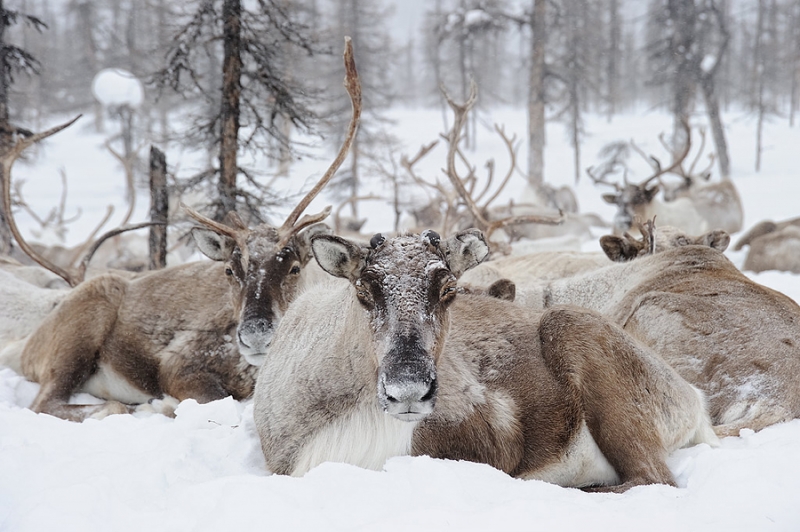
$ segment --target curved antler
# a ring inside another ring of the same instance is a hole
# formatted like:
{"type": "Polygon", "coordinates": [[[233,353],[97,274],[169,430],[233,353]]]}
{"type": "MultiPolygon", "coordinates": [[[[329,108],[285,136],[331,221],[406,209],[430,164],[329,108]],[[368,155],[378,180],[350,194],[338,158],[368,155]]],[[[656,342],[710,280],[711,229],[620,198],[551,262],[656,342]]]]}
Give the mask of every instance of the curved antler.
{"type": "Polygon", "coordinates": [[[302,213],[330,180],[346,158],[354,139],[359,125],[362,106],[361,84],[356,67],[351,37],[345,36],[344,60],[345,74],[344,85],[351,99],[352,114],[346,137],[336,157],[324,175],[299,203],[289,215],[283,224],[277,231],[280,236],[279,247],[285,246],[293,235],[302,229],[327,217],[331,210],[330,205],[322,212],[313,216],[305,215],[298,224],[298,219],[302,213]]]}

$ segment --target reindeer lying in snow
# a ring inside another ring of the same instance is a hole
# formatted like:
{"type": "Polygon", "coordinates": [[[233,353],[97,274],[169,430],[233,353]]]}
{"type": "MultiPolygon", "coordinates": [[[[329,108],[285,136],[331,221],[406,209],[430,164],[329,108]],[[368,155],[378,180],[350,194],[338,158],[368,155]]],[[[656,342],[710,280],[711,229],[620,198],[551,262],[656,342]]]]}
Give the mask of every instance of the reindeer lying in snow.
{"type": "MultiPolygon", "coordinates": [[[[29,338],[20,356],[1,361],[42,385],[31,409],[74,420],[132,411],[135,405],[168,396],[179,399],[192,398],[205,402],[231,395],[238,400],[252,395],[256,370],[247,361],[262,356],[270,342],[274,328],[291,301],[312,279],[314,268],[304,268],[310,260],[310,236],[321,229],[312,227],[328,215],[330,207],[318,215],[299,217],[332,177],[346,156],[357,130],[361,108],[361,92],[350,39],[345,37],[345,85],[351,100],[353,111],[345,140],[333,163],[312,190],[299,203],[279,228],[264,224],[248,229],[235,214],[229,217],[230,226],[217,223],[188,209],[189,214],[204,227],[192,230],[200,250],[217,262],[197,262],[154,271],[131,280],[113,274],[103,275],[77,285],[29,338]],[[109,401],[100,405],[69,405],[70,396],[81,389],[109,401]]],[[[155,406],[169,414],[171,400],[155,406]]]]}
{"type": "MultiPolygon", "coordinates": [[[[656,351],[685,379],[707,393],[712,420],[719,435],[737,435],[742,428],[761,429],[771,424],[800,417],[800,306],[785,295],[755,283],[738,270],[720,251],[706,246],[690,245],[667,250],[623,263],[616,263],[574,276],[537,282],[525,275],[509,276],[516,284],[518,301],[537,309],[545,309],[556,305],[573,304],[600,312],[656,351]]],[[[488,276],[480,280],[470,279],[471,283],[481,287],[494,279],[488,276]]]]}
{"type": "Polygon", "coordinates": [[[739,239],[734,249],[739,250],[745,246],[750,246],[742,268],[747,271],[760,272],[770,270],[787,271],[800,274],[800,217],[787,220],[778,222],[766,220],[758,223],[739,239]]]}
{"type": "Polygon", "coordinates": [[[299,297],[283,318],[259,373],[255,393],[255,421],[268,467],[275,473],[301,475],[324,461],[340,461],[377,469],[391,456],[409,454],[484,462],[518,477],[541,479],[567,486],[602,486],[615,492],[645,483],[675,483],[663,459],[674,449],[696,443],[716,443],[701,393],[684,381],[654,353],[617,326],[594,312],[570,307],[538,312],[492,297],[456,294],[456,277],[488,256],[488,247],[479,230],[467,230],[445,241],[432,231],[387,240],[376,234],[368,248],[333,235],[314,236],[313,253],[324,270],[350,283],[322,286],[299,297]]]}

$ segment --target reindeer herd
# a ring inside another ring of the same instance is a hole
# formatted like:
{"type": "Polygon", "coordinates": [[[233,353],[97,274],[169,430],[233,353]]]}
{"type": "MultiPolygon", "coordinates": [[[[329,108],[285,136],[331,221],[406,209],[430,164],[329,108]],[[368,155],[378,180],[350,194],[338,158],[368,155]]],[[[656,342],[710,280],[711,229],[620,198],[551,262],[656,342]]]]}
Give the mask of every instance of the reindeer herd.
{"type": "MultiPolygon", "coordinates": [[[[278,228],[264,223],[251,228],[234,212],[222,224],[186,208],[196,225],[191,233],[198,249],[210,259],[140,273],[88,268],[89,254],[76,269],[57,268],[26,242],[11,219],[10,225],[22,249],[47,270],[0,257],[0,363],[41,385],[30,409],[73,421],[141,411],[172,415],[179,400],[253,399],[255,424],[269,470],[299,476],[325,461],[340,461],[378,470],[392,456],[410,454],[487,463],[513,476],[595,491],[622,491],[641,484],[676,484],[665,458],[677,448],[704,443],[800,417],[800,306],[786,296],[752,281],[722,254],[742,224],[741,204],[730,180],[717,189],[683,165],[688,146],[665,168],[653,157],[654,174],[641,183],[619,185],[590,171],[592,178],[617,190],[607,198],[619,207],[613,233],[600,238],[602,252],[554,251],[502,256],[521,235],[509,229],[534,221],[556,226],[565,220],[565,211],[494,210],[476,200],[473,184],[454,170],[462,125],[475,97],[458,106],[447,97],[455,116],[445,173],[453,186],[440,225],[420,231],[344,237],[321,223],[331,211],[301,216],[346,158],[361,117],[361,90],[349,40],[345,49],[345,86],[352,102],[352,116],[345,142],[327,172],[278,228]],[[666,173],[681,175],[681,187],[659,201],[656,195],[666,173]],[[103,400],[101,404],[74,404],[69,400],[80,390],[103,400]],[[491,238],[504,231],[509,241],[491,238]]],[[[797,220],[757,225],[736,244],[756,250],[769,239],[800,240],[797,220]]],[[[5,212],[9,212],[12,162],[26,146],[60,130],[55,129],[19,142],[3,162],[5,212]]],[[[416,157],[403,165],[411,175],[416,157]]]]}

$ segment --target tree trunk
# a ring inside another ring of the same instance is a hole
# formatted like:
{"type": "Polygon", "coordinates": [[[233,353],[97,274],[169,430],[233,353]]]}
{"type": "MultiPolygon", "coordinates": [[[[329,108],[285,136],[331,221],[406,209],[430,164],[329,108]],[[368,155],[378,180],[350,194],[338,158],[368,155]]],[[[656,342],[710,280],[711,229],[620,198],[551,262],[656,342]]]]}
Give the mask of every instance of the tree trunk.
{"type": "Polygon", "coordinates": [[[618,92],[618,67],[619,51],[621,36],[621,32],[619,12],[619,0],[610,0],[609,11],[610,9],[609,36],[609,50],[607,68],[607,84],[608,110],[607,119],[609,122],[617,110],[618,92]]]}
{"type": "Polygon", "coordinates": [[[241,0],[225,0],[223,6],[223,25],[224,46],[222,99],[220,120],[221,126],[220,161],[218,189],[218,203],[214,219],[220,222],[227,213],[236,209],[236,183],[238,170],[237,161],[241,82],[242,61],[240,53],[241,23],[241,0]]]}
{"type": "MultiPolygon", "coordinates": [[[[0,0],[0,155],[4,155],[10,147],[12,136],[9,121],[8,99],[9,79],[7,75],[8,67],[5,51],[5,34],[6,26],[4,22],[6,20],[3,0],[0,0]]],[[[9,226],[8,218],[12,213],[6,212],[2,202],[0,202],[0,254],[7,255],[11,253],[13,242],[13,237],[9,226]]],[[[0,198],[4,197],[6,183],[8,176],[2,174],[3,170],[0,165],[0,198]]]]}
{"type": "Polygon", "coordinates": [[[546,22],[547,0],[533,0],[533,11],[531,17],[532,38],[531,53],[531,66],[529,82],[528,107],[528,181],[533,187],[538,188],[543,184],[545,132],[545,74],[546,22]]]}
{"type": "Polygon", "coordinates": [[[765,0],[759,0],[757,17],[754,53],[754,71],[756,83],[756,99],[757,121],[755,171],[760,172],[762,148],[762,138],[764,117],[765,113],[764,90],[764,56],[763,52],[764,44],[764,12],[766,8],[765,0]]]}
{"type": "Polygon", "coordinates": [[[674,80],[673,109],[674,122],[673,149],[677,151],[681,149],[687,141],[684,130],[681,124],[689,121],[689,117],[693,104],[696,87],[694,75],[695,64],[694,59],[690,54],[696,41],[695,28],[696,12],[694,0],[670,0],[671,17],[675,24],[675,35],[670,52],[677,58],[676,71],[674,80]]]}
{"type": "Polygon", "coordinates": [[[720,170],[721,178],[725,180],[730,179],[730,162],[727,144],[721,119],[719,102],[715,90],[713,78],[708,77],[702,80],[701,87],[710,123],[720,170]]]}
{"type": "Polygon", "coordinates": [[[151,145],[150,156],[150,186],[151,196],[150,221],[163,223],[165,225],[154,225],[150,227],[149,238],[149,270],[165,268],[166,264],[167,234],[168,206],[167,181],[166,177],[167,171],[165,154],[155,147],[151,145]]]}

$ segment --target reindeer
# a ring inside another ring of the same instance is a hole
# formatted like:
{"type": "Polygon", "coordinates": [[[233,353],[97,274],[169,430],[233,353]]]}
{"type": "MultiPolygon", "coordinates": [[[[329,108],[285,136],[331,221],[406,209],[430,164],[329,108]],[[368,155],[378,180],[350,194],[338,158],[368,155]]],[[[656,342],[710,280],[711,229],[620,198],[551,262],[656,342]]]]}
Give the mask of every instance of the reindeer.
{"type": "Polygon", "coordinates": [[[764,220],[756,224],[739,239],[734,248],[736,252],[746,246],[750,246],[742,267],[746,271],[760,272],[769,270],[788,271],[794,273],[800,273],[800,230],[800,218],[794,218],[777,222],[769,220],[764,220]]]}
{"type": "Polygon", "coordinates": [[[255,367],[249,364],[263,355],[271,340],[273,330],[296,295],[313,282],[313,268],[305,268],[310,259],[310,236],[321,230],[317,224],[329,214],[330,206],[318,215],[299,216],[330,179],[344,159],[356,133],[361,110],[361,92],[350,39],[346,37],[345,60],[345,84],[354,110],[345,140],[331,167],[278,228],[265,224],[249,229],[234,212],[229,217],[230,226],[215,222],[188,208],[188,212],[201,226],[192,230],[199,247],[213,262],[196,262],[158,270],[130,280],[111,273],[78,283],[75,287],[29,338],[18,360],[5,361],[27,378],[42,384],[31,409],[75,421],[135,410],[134,405],[153,402],[155,409],[169,414],[175,400],[193,398],[203,403],[230,395],[239,400],[251,396],[255,379],[255,367]],[[70,396],[81,389],[108,401],[100,405],[69,405],[70,396]]]}
{"type": "MultiPolygon", "coordinates": [[[[707,246],[690,245],[667,250],[623,263],[612,263],[605,267],[574,276],[540,282],[532,281],[530,276],[508,276],[516,285],[518,301],[535,309],[546,309],[556,305],[571,304],[600,312],[657,352],[686,380],[706,393],[715,431],[722,436],[738,435],[742,427],[758,430],[772,424],[800,417],[800,328],[800,306],[787,296],[752,281],[734,266],[720,251],[707,246]]],[[[479,286],[486,284],[470,280],[479,286]]]]}
{"type": "Polygon", "coordinates": [[[390,456],[410,454],[486,463],[516,477],[546,480],[562,485],[620,491],[645,483],[676,484],[664,461],[669,451],[697,443],[716,444],[701,393],[684,381],[654,353],[599,314],[570,306],[540,313],[501,299],[457,293],[456,281],[462,272],[485,259],[490,250],[481,232],[467,229],[446,240],[433,231],[387,239],[377,234],[366,247],[333,235],[316,235],[311,246],[321,268],[349,283],[322,285],[297,299],[281,323],[257,378],[253,414],[268,468],[275,473],[301,475],[324,461],[340,461],[378,470],[390,456]]]}
{"type": "Polygon", "coordinates": [[[727,247],[731,238],[723,231],[713,231],[697,237],[691,236],[675,228],[667,226],[656,229],[654,221],[650,220],[643,224],[639,224],[641,238],[637,239],[627,233],[623,236],[605,235],[599,239],[602,252],[558,251],[546,251],[503,257],[486,261],[465,273],[463,281],[475,287],[486,287],[493,282],[502,279],[512,280],[522,288],[521,298],[526,301],[528,293],[533,292],[545,282],[590,272],[610,265],[614,262],[625,262],[678,247],[690,245],[705,245],[723,252],[727,247]]]}
{"type": "MultiPolygon", "coordinates": [[[[662,224],[677,227],[691,234],[698,234],[717,229],[732,233],[740,231],[743,223],[742,205],[737,190],[730,180],[711,183],[695,174],[694,169],[704,145],[705,136],[702,132],[703,142],[700,151],[689,169],[684,169],[683,164],[691,148],[691,128],[685,120],[682,124],[686,134],[686,141],[680,153],[672,152],[672,162],[664,169],[659,160],[653,156],[647,156],[633,144],[634,148],[649,162],[654,172],[640,183],[631,183],[624,179],[624,185],[609,181],[607,176],[612,167],[598,176],[592,167],[586,172],[595,183],[614,187],[615,193],[603,194],[604,201],[616,205],[618,210],[614,218],[614,230],[619,234],[631,229],[635,222],[657,217],[662,224]],[[661,180],[666,174],[676,174],[682,179],[682,184],[669,190],[669,200],[661,201],[656,196],[663,184],[661,180]]],[[[666,146],[663,135],[659,139],[666,146]]],[[[707,170],[700,175],[707,175],[707,170]]]]}
{"type": "Polygon", "coordinates": [[[800,273],[800,227],[789,224],[782,228],[765,234],[749,241],[749,249],[742,267],[743,270],[757,272],[771,270],[786,271],[794,273],[800,273]]]}

